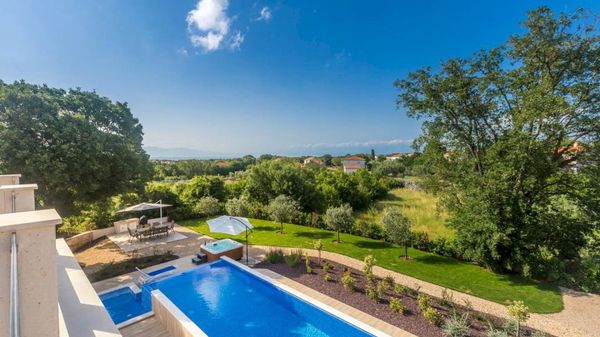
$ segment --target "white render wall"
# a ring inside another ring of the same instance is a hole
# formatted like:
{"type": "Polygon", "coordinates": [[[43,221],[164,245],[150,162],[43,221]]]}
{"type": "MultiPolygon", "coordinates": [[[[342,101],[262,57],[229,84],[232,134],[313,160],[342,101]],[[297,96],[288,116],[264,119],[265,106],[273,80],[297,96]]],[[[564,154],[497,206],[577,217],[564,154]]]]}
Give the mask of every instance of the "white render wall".
{"type": "Polygon", "coordinates": [[[55,226],[63,221],[55,210],[36,211],[0,214],[0,337],[9,337],[10,264],[11,242],[12,233],[16,233],[18,249],[18,260],[19,300],[21,336],[26,337],[58,337],[58,294],[56,260],[56,246],[55,226]]]}
{"type": "Polygon", "coordinates": [[[17,212],[26,212],[35,210],[35,191],[37,188],[37,184],[24,184],[22,185],[0,185],[0,214],[10,213],[14,211],[17,212]],[[13,210],[13,200],[15,205],[13,210]]]}
{"type": "Polygon", "coordinates": [[[0,175],[0,185],[18,185],[21,177],[21,174],[9,174],[5,175],[0,175]]]}

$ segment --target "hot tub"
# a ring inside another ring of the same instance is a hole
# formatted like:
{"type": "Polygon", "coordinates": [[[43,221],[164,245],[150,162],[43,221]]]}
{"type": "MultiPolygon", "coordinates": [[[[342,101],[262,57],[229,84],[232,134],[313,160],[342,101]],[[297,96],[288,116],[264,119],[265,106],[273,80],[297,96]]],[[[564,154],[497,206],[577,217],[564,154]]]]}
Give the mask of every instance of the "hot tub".
{"type": "Polygon", "coordinates": [[[217,260],[222,256],[226,256],[232,259],[237,260],[241,259],[243,255],[243,245],[236,241],[229,239],[223,239],[217,241],[205,244],[200,247],[201,252],[207,255],[208,262],[211,262],[217,260]]]}

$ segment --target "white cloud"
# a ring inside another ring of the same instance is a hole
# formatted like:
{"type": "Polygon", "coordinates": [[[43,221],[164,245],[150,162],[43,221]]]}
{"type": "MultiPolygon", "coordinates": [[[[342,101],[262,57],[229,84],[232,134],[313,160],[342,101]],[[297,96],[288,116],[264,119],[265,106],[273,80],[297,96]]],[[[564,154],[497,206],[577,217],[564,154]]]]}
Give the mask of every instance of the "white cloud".
{"type": "Polygon", "coordinates": [[[242,34],[241,31],[237,31],[235,35],[232,38],[229,45],[231,49],[236,50],[234,49],[239,49],[244,40],[245,36],[245,35],[242,34]]]}
{"type": "Polygon", "coordinates": [[[188,51],[187,49],[182,47],[183,48],[179,48],[177,51],[178,54],[186,56],[188,55],[188,51]]]}
{"type": "Polygon", "coordinates": [[[206,52],[211,52],[219,49],[223,40],[229,31],[231,21],[226,12],[229,4],[227,0],[199,0],[195,8],[189,12],[186,20],[188,24],[188,30],[190,33],[190,39],[193,45],[202,48],[206,52]]]}
{"type": "Polygon", "coordinates": [[[325,143],[307,144],[300,146],[303,148],[333,148],[356,147],[361,147],[382,146],[389,145],[387,146],[396,145],[407,145],[412,144],[413,140],[411,139],[393,139],[389,140],[383,140],[361,141],[355,141],[335,143],[325,143]]]}
{"type": "Polygon", "coordinates": [[[262,21],[260,20],[267,22],[272,18],[272,13],[269,7],[266,6],[261,9],[259,17],[257,19],[258,21],[262,21]]]}

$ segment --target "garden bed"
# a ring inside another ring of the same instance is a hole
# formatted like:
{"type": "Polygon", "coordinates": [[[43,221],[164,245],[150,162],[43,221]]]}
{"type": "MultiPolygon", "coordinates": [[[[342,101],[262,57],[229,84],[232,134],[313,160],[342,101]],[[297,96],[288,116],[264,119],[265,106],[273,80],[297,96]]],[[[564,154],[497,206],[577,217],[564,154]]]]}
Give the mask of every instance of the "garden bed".
{"type": "Polygon", "coordinates": [[[165,253],[155,254],[147,256],[138,257],[118,262],[111,262],[104,265],[97,271],[88,276],[91,282],[96,282],[131,272],[136,271],[136,267],[142,269],[180,258],[171,252],[167,252],[165,253]]]}
{"type": "MultiPolygon", "coordinates": [[[[418,304],[418,292],[414,289],[407,288],[401,295],[392,290],[386,291],[378,303],[366,296],[365,287],[368,281],[362,272],[330,261],[327,262],[333,267],[328,272],[333,280],[325,281],[325,272],[322,266],[323,262],[319,265],[316,258],[311,258],[312,274],[307,274],[304,259],[292,268],[285,263],[273,263],[263,262],[255,267],[268,269],[318,291],[337,300],[360,310],[395,326],[421,337],[442,337],[447,336],[443,329],[443,323],[439,326],[434,325],[424,318],[418,304]],[[345,271],[349,272],[356,281],[355,291],[348,290],[343,286],[341,279],[345,271]],[[399,298],[405,309],[404,314],[400,314],[389,308],[389,301],[391,297],[399,298]]],[[[431,306],[440,313],[444,320],[451,316],[454,310],[460,314],[469,313],[469,336],[486,337],[490,324],[496,327],[500,327],[504,324],[505,320],[468,309],[464,303],[458,303],[442,305],[443,300],[435,298],[431,298],[431,306]]],[[[526,327],[522,327],[520,336],[532,336],[535,331],[526,327]]]]}

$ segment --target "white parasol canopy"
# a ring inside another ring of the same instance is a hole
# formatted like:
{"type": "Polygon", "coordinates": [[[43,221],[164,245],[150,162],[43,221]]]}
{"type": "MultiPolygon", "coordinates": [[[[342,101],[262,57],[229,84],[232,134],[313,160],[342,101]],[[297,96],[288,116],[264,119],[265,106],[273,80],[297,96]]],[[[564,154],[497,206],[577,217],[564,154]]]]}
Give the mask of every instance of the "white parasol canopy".
{"type": "Polygon", "coordinates": [[[136,212],[146,211],[156,209],[161,209],[166,207],[170,207],[173,205],[158,203],[148,203],[144,202],[142,203],[127,207],[127,208],[117,211],[117,213],[136,212]]]}
{"type": "Polygon", "coordinates": [[[248,220],[247,218],[224,215],[207,221],[210,231],[213,232],[223,233],[233,235],[237,235],[249,229],[253,228],[252,224],[248,220]]]}
{"type": "Polygon", "coordinates": [[[247,218],[231,216],[227,215],[221,216],[207,221],[210,231],[213,232],[223,233],[233,235],[237,235],[245,231],[246,243],[246,264],[248,264],[248,230],[251,230],[253,227],[247,218]]]}

